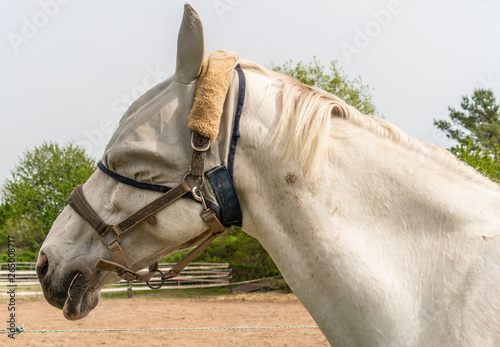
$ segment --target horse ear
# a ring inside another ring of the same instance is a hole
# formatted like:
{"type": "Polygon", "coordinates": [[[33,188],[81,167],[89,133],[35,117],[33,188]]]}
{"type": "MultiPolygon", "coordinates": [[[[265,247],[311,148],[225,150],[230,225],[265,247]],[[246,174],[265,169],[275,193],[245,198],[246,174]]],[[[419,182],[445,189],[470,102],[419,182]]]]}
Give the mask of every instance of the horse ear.
{"type": "Polygon", "coordinates": [[[196,79],[200,75],[204,53],[204,38],[203,27],[201,19],[197,12],[190,4],[186,3],[184,9],[184,14],[178,36],[177,49],[177,56],[175,78],[178,82],[189,83],[196,79]]]}

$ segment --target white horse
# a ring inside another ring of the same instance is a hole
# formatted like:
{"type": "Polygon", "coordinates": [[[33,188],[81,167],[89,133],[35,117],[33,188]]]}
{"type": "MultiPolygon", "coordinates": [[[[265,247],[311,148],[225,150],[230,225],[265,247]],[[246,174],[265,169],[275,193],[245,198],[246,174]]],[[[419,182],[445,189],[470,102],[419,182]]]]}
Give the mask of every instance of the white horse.
{"type": "MultiPolygon", "coordinates": [[[[459,161],[446,151],[410,138],[399,129],[383,120],[363,115],[338,98],[244,60],[238,60],[247,81],[234,163],[234,185],[241,206],[243,230],[260,241],[272,257],[294,292],[312,316],[330,343],[339,346],[500,346],[500,190],[498,186],[459,161]]],[[[173,77],[156,86],[134,103],[124,116],[103,157],[104,166],[122,176],[142,182],[173,186],[180,183],[187,171],[192,152],[187,121],[203,59],[204,48],[202,24],[196,12],[187,4],[179,35],[177,68],[173,77]]],[[[97,305],[100,287],[120,280],[116,273],[94,268],[99,259],[113,259],[93,228],[70,207],[66,207],[54,224],[40,252],[37,268],[46,298],[52,305],[63,309],[68,319],[82,318],[97,305]]],[[[201,205],[189,199],[180,199],[156,214],[156,220],[151,223],[141,222],[122,237],[122,248],[133,270],[143,269],[163,255],[199,242],[199,235],[208,227],[200,217],[201,205]]],[[[107,224],[117,223],[162,194],[119,182],[98,169],[82,188],[90,205],[107,224]]],[[[220,127],[230,129],[234,124],[240,78],[233,72],[220,127]]],[[[223,130],[209,151],[225,165],[229,136],[223,130]]]]}

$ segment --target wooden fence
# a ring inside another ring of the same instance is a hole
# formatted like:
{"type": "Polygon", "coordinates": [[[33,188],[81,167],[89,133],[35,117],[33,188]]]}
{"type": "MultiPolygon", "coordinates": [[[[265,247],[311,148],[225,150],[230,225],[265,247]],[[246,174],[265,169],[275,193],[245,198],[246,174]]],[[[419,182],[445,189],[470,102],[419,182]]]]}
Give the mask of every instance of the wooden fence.
{"type": "MultiPolygon", "coordinates": [[[[190,264],[175,278],[166,280],[162,289],[176,289],[207,288],[214,287],[231,286],[232,282],[232,271],[230,263],[205,263],[199,262],[190,264]]],[[[36,274],[35,267],[36,263],[32,262],[17,262],[15,273],[16,295],[41,294],[41,287],[36,274]]],[[[133,281],[129,282],[123,280],[116,284],[104,286],[101,292],[112,292],[129,291],[129,298],[134,290],[151,290],[144,282],[133,281]]],[[[6,295],[8,284],[9,286],[9,263],[0,263],[0,295],[6,295]]],[[[166,272],[176,264],[173,263],[159,263],[160,270],[166,272]]],[[[156,276],[151,281],[152,285],[156,285],[160,281],[156,276]]]]}

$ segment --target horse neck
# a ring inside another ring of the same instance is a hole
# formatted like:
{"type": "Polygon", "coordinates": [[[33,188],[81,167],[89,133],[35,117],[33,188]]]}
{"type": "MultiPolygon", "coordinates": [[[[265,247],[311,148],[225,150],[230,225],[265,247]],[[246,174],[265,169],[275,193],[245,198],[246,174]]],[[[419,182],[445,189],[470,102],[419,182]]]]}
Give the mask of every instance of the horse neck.
{"type": "MultiPolygon", "coordinates": [[[[383,331],[387,339],[395,330],[409,334],[405,339],[411,339],[414,333],[393,328],[417,319],[422,309],[422,297],[451,295],[450,288],[461,281],[477,252],[482,252],[486,240],[496,239],[499,229],[500,194],[485,180],[467,180],[459,170],[454,171],[434,158],[428,158],[394,141],[382,137],[342,119],[333,119],[331,126],[336,135],[330,141],[330,155],[323,172],[318,179],[311,181],[295,159],[283,160],[280,150],[272,146],[272,134],[280,109],[276,100],[263,101],[256,98],[248,102],[242,121],[242,132],[236,166],[235,182],[242,205],[244,230],[258,239],[269,252],[289,284],[329,339],[346,338],[345,331],[358,329],[367,333],[351,343],[375,342],[375,331],[383,331]],[[434,277],[433,293],[429,294],[420,281],[434,277]]],[[[257,90],[266,90],[256,82],[257,90]]]]}

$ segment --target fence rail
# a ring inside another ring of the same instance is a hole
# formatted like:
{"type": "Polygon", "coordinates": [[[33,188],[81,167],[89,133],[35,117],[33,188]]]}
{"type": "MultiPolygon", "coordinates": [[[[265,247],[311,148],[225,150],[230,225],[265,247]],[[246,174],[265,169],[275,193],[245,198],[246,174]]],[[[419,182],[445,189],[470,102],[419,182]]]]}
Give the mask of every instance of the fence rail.
{"type": "MultiPolygon", "coordinates": [[[[230,263],[207,263],[199,262],[189,264],[177,277],[166,280],[162,289],[180,289],[203,288],[230,286],[232,282],[232,271],[230,263]]],[[[26,294],[39,294],[42,290],[36,274],[35,267],[36,263],[32,262],[13,263],[16,264],[15,276],[16,292],[26,294]]],[[[128,291],[130,298],[133,290],[151,290],[143,282],[123,280],[116,284],[104,286],[101,292],[113,292],[128,291]]],[[[9,281],[9,274],[13,274],[8,269],[8,265],[12,263],[0,263],[0,295],[5,295],[3,289],[8,287],[9,281]]],[[[159,263],[159,270],[166,272],[173,267],[176,263],[159,263]]],[[[154,277],[150,282],[154,285],[159,283],[159,278],[154,277]]]]}
{"type": "Polygon", "coordinates": [[[0,263],[0,271],[7,270],[9,265],[10,264],[15,264],[16,266],[16,270],[30,270],[34,271],[36,266],[36,262],[14,262],[16,263],[0,263]]]}

